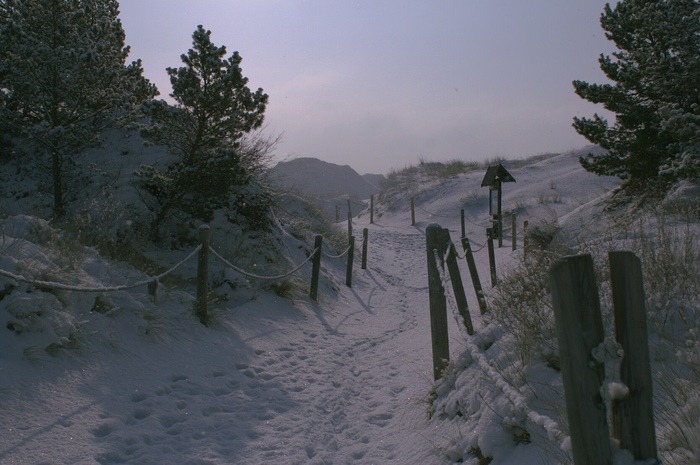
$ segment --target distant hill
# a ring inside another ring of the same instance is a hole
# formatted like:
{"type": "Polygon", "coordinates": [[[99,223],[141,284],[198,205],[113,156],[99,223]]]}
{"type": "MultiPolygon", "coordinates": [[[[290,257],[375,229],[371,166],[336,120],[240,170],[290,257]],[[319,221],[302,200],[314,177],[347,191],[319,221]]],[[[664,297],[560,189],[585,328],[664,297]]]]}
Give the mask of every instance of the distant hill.
{"type": "Polygon", "coordinates": [[[381,182],[385,179],[384,175],[380,174],[365,174],[361,176],[368,182],[372,185],[378,188],[382,187],[380,186],[381,182]]]}
{"type": "Polygon", "coordinates": [[[348,165],[339,165],[312,158],[305,157],[279,163],[269,171],[269,176],[271,181],[284,187],[297,189],[305,194],[327,199],[331,198],[347,196],[358,199],[368,199],[371,195],[379,193],[378,183],[383,175],[368,175],[362,176],[348,165]]]}

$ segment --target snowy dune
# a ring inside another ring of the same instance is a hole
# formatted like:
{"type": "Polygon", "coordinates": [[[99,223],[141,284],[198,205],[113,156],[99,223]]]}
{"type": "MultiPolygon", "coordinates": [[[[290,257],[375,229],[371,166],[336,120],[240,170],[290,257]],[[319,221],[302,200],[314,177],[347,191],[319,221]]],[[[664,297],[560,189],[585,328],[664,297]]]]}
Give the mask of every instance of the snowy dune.
{"type": "MultiPolygon", "coordinates": [[[[460,209],[464,209],[482,283],[489,289],[488,255],[482,247],[488,218],[481,171],[441,180],[421,180],[415,190],[417,225],[411,226],[407,197],[379,206],[372,225],[367,210],[354,218],[353,231],[369,230],[369,269],[359,270],[359,246],[352,289],[345,286],[344,260],[324,258],[319,302],[314,302],[304,295],[311,269],[308,265],[298,273],[300,290],[292,301],[261,290],[252,293],[252,301],[215,303],[213,326],[204,328],[191,313],[192,285],[165,284],[153,299],[144,288],[109,295],[107,311],[95,305],[95,294],[63,291],[54,293],[23,283],[0,299],[0,428],[0,464],[171,464],[206,465],[239,464],[408,464],[485,463],[467,452],[478,449],[496,465],[566,463],[566,449],[535,424],[527,423],[527,441],[516,442],[503,413],[514,415],[512,403],[467,354],[470,349],[454,321],[450,319],[450,343],[456,370],[448,382],[437,385],[437,400],[432,375],[424,229],[430,222],[450,229],[454,241],[460,236],[460,209]],[[427,417],[433,400],[445,410],[460,403],[471,416],[427,417]],[[45,343],[63,337],[63,346],[45,351],[45,343]],[[70,312],[72,321],[61,321],[70,312]]],[[[565,234],[580,241],[596,239],[610,226],[602,202],[618,182],[585,173],[572,153],[508,167],[518,182],[504,185],[504,209],[518,212],[518,222],[559,217],[565,234]]],[[[17,226],[4,233],[0,269],[19,274],[28,270],[26,259],[34,260],[33,269],[62,269],[71,267],[41,243],[41,238],[17,226]]],[[[107,261],[87,250],[73,275],[94,286],[143,280],[146,276],[128,267],[107,261]]],[[[507,346],[498,344],[504,333],[481,319],[463,260],[459,261],[477,334],[474,342],[487,359],[500,361],[507,346]]],[[[549,386],[549,398],[532,398],[525,386],[517,387],[534,411],[551,414],[551,405],[563,402],[558,372],[537,364],[530,374],[535,382],[549,386]]],[[[522,252],[522,238],[513,253],[509,237],[495,253],[500,274],[518,265],[522,252]]],[[[193,264],[182,270],[183,281],[194,274],[193,264]]],[[[0,289],[12,282],[0,277],[0,289]]]]}

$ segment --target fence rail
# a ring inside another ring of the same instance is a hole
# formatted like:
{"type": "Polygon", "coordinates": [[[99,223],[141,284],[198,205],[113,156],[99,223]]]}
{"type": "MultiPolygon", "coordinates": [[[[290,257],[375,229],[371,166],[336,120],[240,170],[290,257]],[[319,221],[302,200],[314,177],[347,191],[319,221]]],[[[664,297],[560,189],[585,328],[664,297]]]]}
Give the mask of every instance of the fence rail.
{"type": "MultiPolygon", "coordinates": [[[[0,270],[0,276],[19,282],[23,282],[41,288],[74,292],[101,293],[124,291],[146,286],[150,295],[155,295],[159,282],[197,255],[197,296],[195,306],[195,313],[203,324],[208,324],[208,280],[209,258],[210,253],[228,267],[248,278],[262,280],[276,280],[283,279],[299,271],[309,262],[313,262],[310,296],[316,301],[318,297],[318,284],[320,272],[320,264],[321,254],[331,259],[338,259],[348,255],[347,264],[346,283],[349,288],[352,284],[352,273],[355,237],[350,235],[350,243],[347,249],[338,255],[325,254],[322,250],[322,236],[316,236],[314,248],[306,260],[295,266],[288,272],[271,276],[265,276],[249,272],[234,265],[215,250],[209,243],[209,225],[201,225],[199,232],[200,244],[196,247],[182,260],[167,270],[157,275],[139,281],[135,283],[116,286],[97,286],[71,285],[63,283],[31,279],[22,275],[0,270]]],[[[366,228],[363,232],[363,255],[362,259],[363,269],[366,269],[368,236],[366,228]]]]}
{"type": "Polygon", "coordinates": [[[449,307],[466,344],[467,349],[471,357],[481,370],[490,378],[517,410],[521,412],[534,424],[542,428],[547,434],[549,439],[561,444],[566,437],[555,420],[530,408],[525,397],[514,387],[493,367],[474,341],[474,332],[466,303],[463,307],[460,301],[461,278],[455,267],[449,266],[450,257],[455,258],[454,247],[449,237],[449,232],[436,224],[430,224],[426,230],[426,241],[428,252],[428,271],[432,338],[433,346],[434,375],[436,380],[442,376],[449,360],[449,352],[447,326],[447,307],[449,307]],[[451,285],[455,295],[454,301],[447,289],[451,285]],[[444,270],[447,263],[447,272],[444,270]]]}
{"type": "Polygon", "coordinates": [[[70,285],[63,283],[45,281],[26,278],[24,276],[11,273],[4,270],[0,270],[0,275],[18,282],[22,282],[43,288],[76,292],[114,292],[134,289],[143,286],[151,286],[170,274],[192,258],[201,249],[201,245],[195,248],[187,257],[166,271],[160,274],[138,282],[131,284],[115,286],[99,286],[91,287],[76,285],[70,285]]]}
{"type": "MultiPolygon", "coordinates": [[[[636,460],[659,463],[653,413],[652,381],[647,338],[645,301],[640,260],[630,252],[611,252],[609,256],[614,308],[615,338],[621,349],[620,380],[625,389],[612,400],[605,396],[605,360],[599,353],[606,342],[593,263],[590,255],[565,257],[557,261],[549,271],[550,285],[559,343],[561,370],[568,416],[572,454],[576,465],[612,465],[611,436],[619,442],[620,448],[630,451],[636,460]],[[608,402],[612,412],[612,428],[608,428],[608,402]]],[[[447,229],[431,223],[426,229],[429,296],[434,378],[442,377],[449,362],[449,340],[447,328],[447,309],[449,305],[472,359],[505,395],[508,400],[532,422],[545,430],[549,438],[561,445],[565,438],[560,427],[554,420],[531,409],[523,395],[492,366],[473,340],[474,332],[455,259],[457,255],[447,229]],[[454,301],[447,289],[450,284],[454,292],[454,301]]]]}

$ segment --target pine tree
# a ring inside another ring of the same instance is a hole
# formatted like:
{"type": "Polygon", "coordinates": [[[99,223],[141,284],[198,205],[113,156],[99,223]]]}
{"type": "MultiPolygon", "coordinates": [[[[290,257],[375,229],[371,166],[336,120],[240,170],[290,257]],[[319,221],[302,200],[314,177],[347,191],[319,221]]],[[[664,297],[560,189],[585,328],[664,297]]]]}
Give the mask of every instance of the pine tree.
{"type": "Polygon", "coordinates": [[[581,81],[573,81],[575,92],[584,99],[603,106],[615,114],[615,122],[611,126],[606,119],[596,114],[591,118],[574,118],[574,129],[590,141],[609,151],[599,155],[589,154],[580,160],[584,168],[597,174],[617,176],[633,185],[646,185],[700,177],[700,58],[700,4],[694,0],[622,0],[612,8],[607,4],[601,17],[601,24],[607,37],[619,49],[610,56],[601,55],[599,61],[601,69],[614,84],[591,84],[581,81]]]}
{"type": "Polygon", "coordinates": [[[64,166],[74,155],[89,147],[99,146],[102,131],[127,119],[143,101],[157,96],[157,89],[144,78],[140,60],[126,65],[129,49],[125,44],[125,35],[119,18],[118,2],[114,0],[0,0],[0,86],[3,90],[0,105],[0,121],[16,132],[33,140],[51,159],[54,200],[54,216],[60,216],[65,212],[64,187],[64,166]]]}
{"type": "Polygon", "coordinates": [[[252,151],[241,145],[242,137],[262,125],[268,97],[260,88],[253,92],[247,87],[248,79],[243,77],[240,65],[242,59],[237,51],[226,59],[226,46],[218,47],[211,42],[211,32],[199,25],[193,34],[193,48],[180,57],[185,66],[178,68],[167,68],[173,90],[170,95],[177,103],[171,106],[164,101],[152,101],[144,105],[145,112],[150,118],[150,126],[144,127],[143,134],[152,143],[166,145],[177,158],[164,172],[152,165],[143,166],[137,174],[143,187],[151,194],[156,203],[150,207],[155,212],[151,232],[157,237],[159,226],[175,210],[183,211],[207,222],[211,217],[213,210],[227,204],[235,188],[249,184],[251,171],[259,160],[260,144],[252,151]]]}

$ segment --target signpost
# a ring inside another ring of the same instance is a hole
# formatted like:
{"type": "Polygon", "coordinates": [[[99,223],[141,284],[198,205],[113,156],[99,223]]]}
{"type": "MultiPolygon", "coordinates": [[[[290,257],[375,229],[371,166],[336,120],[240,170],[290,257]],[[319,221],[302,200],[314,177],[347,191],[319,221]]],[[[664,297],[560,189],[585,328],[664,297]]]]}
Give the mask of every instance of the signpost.
{"type": "Polygon", "coordinates": [[[499,247],[502,247],[503,235],[502,208],[502,183],[507,182],[516,182],[512,175],[500,164],[489,166],[480,187],[489,187],[489,213],[492,219],[492,237],[498,239],[499,247]]]}

